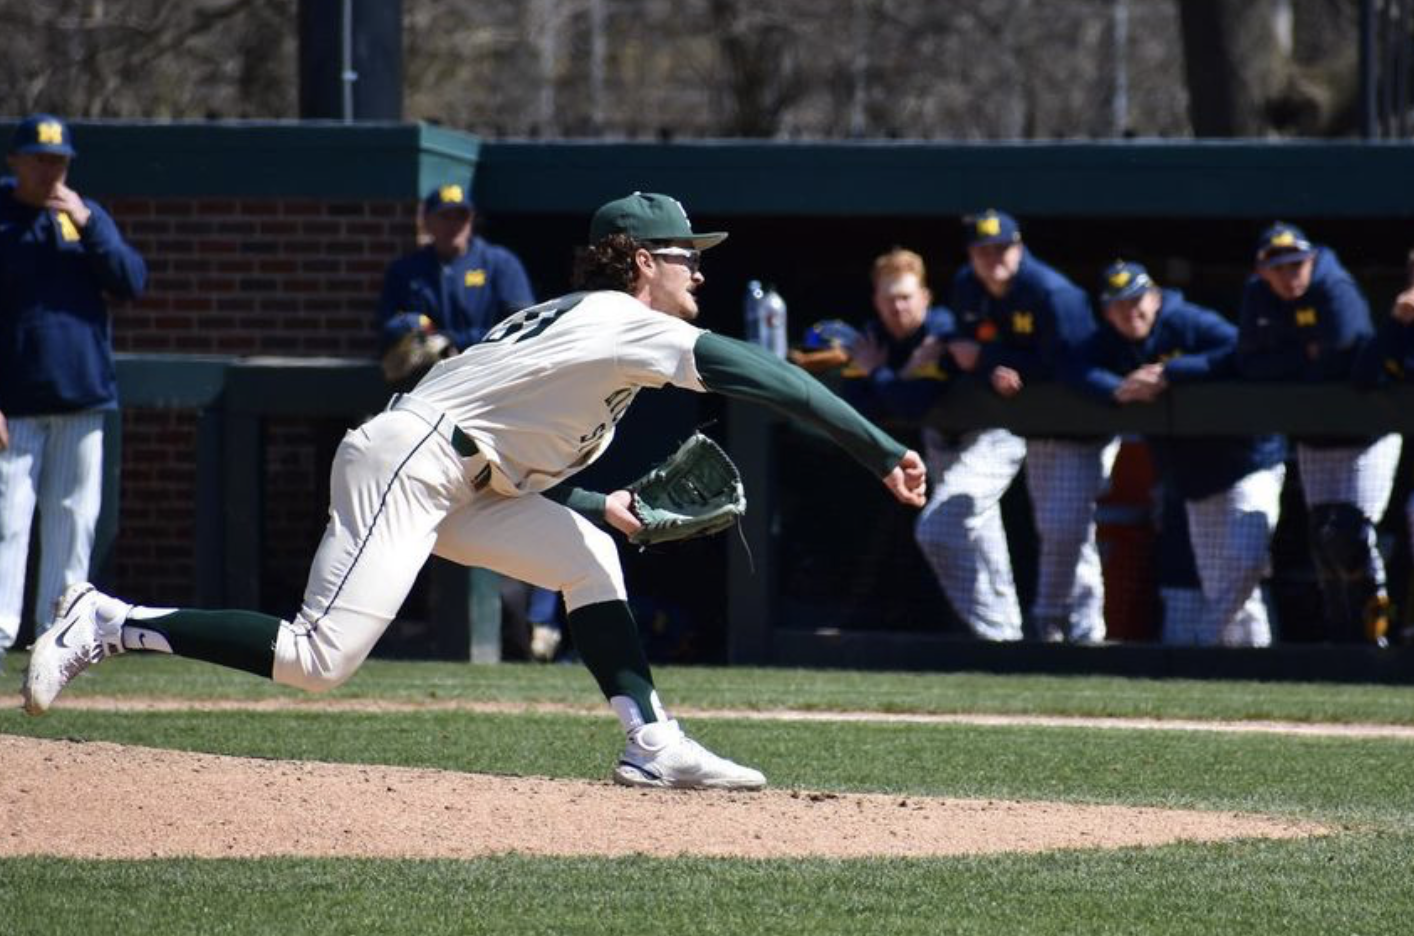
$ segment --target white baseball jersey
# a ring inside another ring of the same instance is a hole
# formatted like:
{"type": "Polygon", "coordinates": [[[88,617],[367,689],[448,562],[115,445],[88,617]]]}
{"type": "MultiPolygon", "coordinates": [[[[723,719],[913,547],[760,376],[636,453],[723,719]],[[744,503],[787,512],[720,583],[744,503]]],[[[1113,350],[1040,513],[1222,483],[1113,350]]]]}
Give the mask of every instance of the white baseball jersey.
{"type": "Polygon", "coordinates": [[[692,350],[703,331],[680,319],[651,309],[624,292],[607,291],[573,294],[525,309],[502,322],[480,343],[435,366],[413,391],[414,395],[435,405],[475,440],[493,468],[491,486],[503,495],[543,492],[594,462],[610,444],[617,424],[640,389],[672,385],[703,393],[692,350]]]}

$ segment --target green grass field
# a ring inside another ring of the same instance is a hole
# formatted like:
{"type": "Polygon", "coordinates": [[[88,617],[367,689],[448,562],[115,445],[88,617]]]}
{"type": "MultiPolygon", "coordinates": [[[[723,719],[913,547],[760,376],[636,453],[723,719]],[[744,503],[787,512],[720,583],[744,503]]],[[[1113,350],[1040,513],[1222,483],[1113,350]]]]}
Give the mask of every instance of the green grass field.
{"type": "MultiPolygon", "coordinates": [[[[1230,809],[1317,820],[1337,831],[1316,839],[924,860],[558,859],[507,857],[460,862],[344,860],[77,861],[33,858],[0,860],[0,934],[403,933],[914,933],[1403,934],[1414,917],[1414,741],[1175,731],[741,720],[698,717],[688,726],[704,743],[763,769],[775,787],[1230,809]]],[[[619,747],[618,727],[607,714],[546,713],[242,711],[119,713],[61,709],[33,720],[11,707],[0,712],[0,733],[99,740],[264,757],[427,766],[493,773],[603,779],[619,747]]],[[[1062,678],[678,668],[658,672],[667,703],[702,708],[966,712],[1363,722],[1414,725],[1414,688],[1062,678]]],[[[596,703],[594,686],[582,668],[371,662],[336,697],[596,703]]],[[[124,658],[107,663],[73,685],[71,695],[250,699],[292,695],[251,677],[169,659],[124,658]]],[[[0,692],[13,699],[24,658],[17,657],[0,681],[0,692]]]]}

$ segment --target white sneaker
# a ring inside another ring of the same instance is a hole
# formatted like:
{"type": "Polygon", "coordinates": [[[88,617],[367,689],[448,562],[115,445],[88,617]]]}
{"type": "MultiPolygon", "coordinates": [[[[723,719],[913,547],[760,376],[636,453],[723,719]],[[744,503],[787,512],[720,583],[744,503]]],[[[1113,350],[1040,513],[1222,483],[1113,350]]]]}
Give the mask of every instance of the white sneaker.
{"type": "Polygon", "coordinates": [[[767,786],[763,773],[715,755],[685,735],[676,720],[646,724],[630,736],[626,749],[613,773],[614,782],[625,786],[662,788],[758,790],[767,786]]]}
{"type": "Polygon", "coordinates": [[[22,690],[24,710],[32,715],[44,714],[64,687],[81,672],[111,655],[123,652],[121,633],[123,614],[100,622],[99,605],[105,601],[113,601],[89,583],[76,583],[68,588],[56,602],[53,622],[34,643],[22,690]]]}
{"type": "Polygon", "coordinates": [[[529,648],[532,659],[539,662],[553,662],[562,640],[562,631],[557,627],[541,624],[533,625],[529,648]]]}

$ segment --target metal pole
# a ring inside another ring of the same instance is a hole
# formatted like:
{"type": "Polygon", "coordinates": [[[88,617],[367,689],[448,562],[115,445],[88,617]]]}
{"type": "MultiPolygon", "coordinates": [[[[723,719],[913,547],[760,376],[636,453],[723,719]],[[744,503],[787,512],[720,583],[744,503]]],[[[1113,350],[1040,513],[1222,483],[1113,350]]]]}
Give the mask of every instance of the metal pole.
{"type": "Polygon", "coordinates": [[[597,134],[603,131],[606,42],[605,5],[608,0],[589,0],[590,47],[589,78],[590,102],[590,119],[593,133],[597,134]]]}
{"type": "Polygon", "coordinates": [[[1397,137],[1406,139],[1410,134],[1410,63],[1411,39],[1411,8],[1414,4],[1411,0],[1400,0],[1392,67],[1395,86],[1394,102],[1397,119],[1397,137]]]}
{"type": "Polygon", "coordinates": [[[1129,0],[1115,0],[1113,8],[1113,36],[1114,88],[1112,106],[1112,136],[1123,137],[1128,129],[1129,97],[1128,63],[1129,7],[1129,0]]]}
{"type": "Polygon", "coordinates": [[[342,0],[342,38],[341,47],[342,67],[341,71],[342,93],[342,119],[344,123],[352,123],[354,119],[354,84],[359,76],[353,67],[353,0],[342,0]]]}
{"type": "Polygon", "coordinates": [[[1376,23],[1376,0],[1361,0],[1359,38],[1360,74],[1359,101],[1359,111],[1361,134],[1364,139],[1375,139],[1379,134],[1376,112],[1377,108],[1377,98],[1376,23]]]}

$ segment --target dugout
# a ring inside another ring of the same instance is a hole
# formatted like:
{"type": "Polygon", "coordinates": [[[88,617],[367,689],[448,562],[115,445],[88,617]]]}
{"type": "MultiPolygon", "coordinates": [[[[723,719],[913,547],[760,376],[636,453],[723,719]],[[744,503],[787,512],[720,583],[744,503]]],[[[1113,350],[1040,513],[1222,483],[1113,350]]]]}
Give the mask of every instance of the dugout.
{"type": "MultiPolygon", "coordinates": [[[[869,315],[868,265],[877,253],[899,244],[922,252],[939,293],[963,256],[957,215],[993,204],[1019,216],[1030,247],[1085,286],[1117,254],[1145,262],[1161,281],[1231,315],[1258,230],[1275,217],[1294,222],[1341,253],[1379,312],[1398,288],[1413,235],[1414,195],[1404,184],[1414,151],[1400,143],[1018,143],[1014,144],[685,142],[681,143],[492,142],[428,125],[76,122],[75,187],[104,201],[155,266],[152,291],[144,303],[118,311],[117,334],[132,376],[193,353],[261,366],[270,388],[236,403],[227,384],[204,405],[171,406],[180,392],[125,413],[121,522],[115,523],[113,586],[134,598],[248,604],[283,613],[318,537],[328,445],[320,420],[340,426],[366,411],[367,399],[332,389],[361,366],[372,376],[370,320],[383,264],[413,243],[416,197],[436,182],[471,174],[484,234],[520,253],[541,296],[566,290],[570,255],[594,206],[633,189],[668,191],[682,198],[700,226],[730,230],[733,238],[708,258],[703,323],[729,334],[740,333],[740,294],[751,277],[775,283],[790,304],[792,331],[825,316],[861,321],[869,315]],[[257,503],[197,494],[198,453],[208,418],[230,412],[256,419],[260,466],[243,484],[261,495],[257,503]],[[356,411],[345,417],[294,412],[300,399],[356,411]],[[259,553],[256,577],[231,581],[254,542],[259,553]],[[282,393],[280,383],[295,374],[314,385],[282,393]],[[181,484],[198,508],[181,511],[181,484]]],[[[841,617],[837,596],[821,608],[756,607],[754,630],[738,630],[746,612],[730,603],[759,599],[764,579],[740,571],[742,545],[725,539],[684,552],[626,556],[659,657],[785,663],[845,661],[945,665],[981,651],[949,637],[942,606],[911,547],[883,536],[884,571],[847,593],[867,614],[841,617]],[[871,647],[906,648],[877,658],[851,642],[855,633],[871,647]],[[684,626],[673,595],[699,618],[684,626]],[[853,646],[842,658],[819,648],[853,646]]],[[[599,475],[612,479],[640,469],[696,424],[720,418],[736,434],[743,419],[716,401],[669,391],[641,399],[599,475]]],[[[1265,420],[1310,412],[1278,392],[1250,410],[1265,420]]],[[[774,513],[752,548],[755,563],[790,518],[774,513]]],[[[827,464],[833,476],[837,465],[788,437],[782,456],[827,464]]],[[[850,529],[846,557],[880,534],[850,529]]],[[[850,466],[839,462],[844,492],[864,491],[850,466]]],[[[1352,398],[1329,411],[1343,421],[1348,406],[1379,412],[1352,398]]],[[[831,572],[806,564],[799,581],[831,572]]],[[[808,504],[807,489],[794,484],[788,492],[808,504]]],[[[1212,412],[1234,411],[1227,397],[1212,412]]]]}

